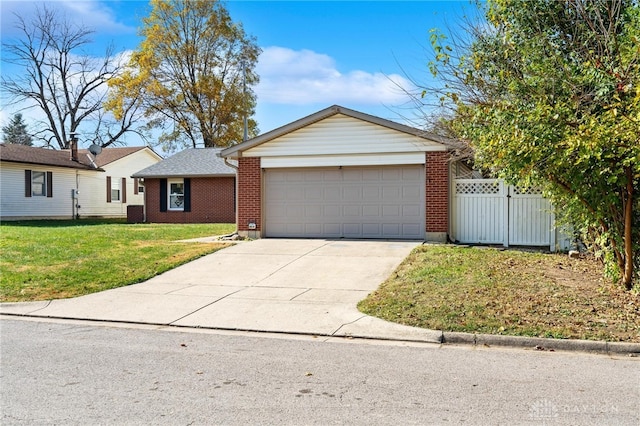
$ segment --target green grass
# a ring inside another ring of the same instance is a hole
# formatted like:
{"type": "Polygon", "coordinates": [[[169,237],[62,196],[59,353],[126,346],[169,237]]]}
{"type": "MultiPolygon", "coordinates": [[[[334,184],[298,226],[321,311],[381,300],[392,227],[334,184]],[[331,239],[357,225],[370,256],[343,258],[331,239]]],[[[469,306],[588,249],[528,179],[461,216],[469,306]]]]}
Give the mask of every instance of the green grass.
{"type": "Polygon", "coordinates": [[[455,246],[434,246],[427,245],[416,248],[388,280],[358,306],[362,312],[391,321],[413,326],[449,331],[561,338],[572,338],[640,342],[640,303],[639,296],[603,281],[601,265],[593,259],[570,259],[565,255],[506,250],[484,249],[455,246]]]}
{"type": "Polygon", "coordinates": [[[178,240],[232,233],[235,229],[235,224],[128,224],[121,220],[87,220],[72,221],[40,221],[4,222],[0,224],[0,302],[42,300],[73,297],[140,282],[194,259],[218,250],[227,245],[216,243],[179,243],[178,240]]]}

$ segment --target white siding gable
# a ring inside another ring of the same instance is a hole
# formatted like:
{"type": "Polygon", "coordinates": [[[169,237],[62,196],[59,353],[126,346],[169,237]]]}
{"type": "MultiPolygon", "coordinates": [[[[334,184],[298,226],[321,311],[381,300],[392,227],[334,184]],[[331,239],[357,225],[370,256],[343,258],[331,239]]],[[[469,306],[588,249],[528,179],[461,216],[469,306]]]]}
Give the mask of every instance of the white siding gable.
{"type": "Polygon", "coordinates": [[[284,167],[350,165],[419,164],[425,163],[425,151],[445,151],[446,147],[439,143],[341,114],[337,114],[242,152],[244,157],[262,157],[262,167],[284,167]]]}
{"type": "Polygon", "coordinates": [[[160,161],[150,150],[144,149],[133,153],[103,166],[104,172],[80,172],[79,199],[80,208],[79,215],[86,216],[126,217],[128,205],[144,205],[144,193],[134,194],[135,190],[134,185],[135,180],[130,176],[134,173],[160,161]],[[114,200],[108,204],[107,199],[107,176],[111,176],[112,186],[121,190],[121,200],[114,200]],[[126,202],[122,203],[122,178],[126,183],[126,202]]]}

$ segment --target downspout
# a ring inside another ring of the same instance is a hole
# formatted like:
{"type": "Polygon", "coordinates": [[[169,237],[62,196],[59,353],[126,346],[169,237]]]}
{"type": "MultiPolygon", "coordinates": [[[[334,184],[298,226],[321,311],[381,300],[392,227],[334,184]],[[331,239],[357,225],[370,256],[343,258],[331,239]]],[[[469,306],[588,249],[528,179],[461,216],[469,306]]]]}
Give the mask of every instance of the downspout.
{"type": "Polygon", "coordinates": [[[236,175],[234,180],[235,186],[235,194],[234,198],[235,204],[235,208],[236,230],[236,234],[238,231],[239,224],[238,217],[239,212],[238,208],[239,206],[238,199],[238,188],[239,190],[238,181],[238,173],[239,167],[229,162],[227,157],[223,157],[224,163],[228,166],[236,170],[236,175]]]}

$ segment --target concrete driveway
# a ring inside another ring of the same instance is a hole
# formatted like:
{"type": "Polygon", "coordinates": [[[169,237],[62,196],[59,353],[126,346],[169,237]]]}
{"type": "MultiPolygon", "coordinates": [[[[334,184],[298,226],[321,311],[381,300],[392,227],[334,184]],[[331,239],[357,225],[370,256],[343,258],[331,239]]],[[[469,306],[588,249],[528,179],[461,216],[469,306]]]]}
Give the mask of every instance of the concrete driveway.
{"type": "Polygon", "coordinates": [[[22,303],[7,303],[0,305],[0,313],[31,316],[221,329],[322,335],[404,339],[439,342],[441,335],[437,332],[394,324],[362,314],[356,307],[357,303],[378,287],[420,242],[408,241],[263,239],[237,244],[179,267],[142,283],[71,299],[22,303]]]}

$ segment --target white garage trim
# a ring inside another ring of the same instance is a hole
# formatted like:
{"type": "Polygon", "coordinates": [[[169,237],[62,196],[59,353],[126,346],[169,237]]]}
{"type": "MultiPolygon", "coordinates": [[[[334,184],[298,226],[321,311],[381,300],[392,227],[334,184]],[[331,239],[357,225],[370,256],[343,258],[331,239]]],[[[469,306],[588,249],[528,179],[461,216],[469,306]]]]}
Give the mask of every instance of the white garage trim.
{"type": "Polygon", "coordinates": [[[425,239],[425,190],[424,165],[404,165],[397,166],[363,167],[284,168],[263,170],[264,186],[264,232],[267,237],[418,239],[425,239]]]}
{"type": "Polygon", "coordinates": [[[425,155],[422,151],[415,153],[395,153],[382,155],[376,154],[346,155],[303,156],[279,157],[263,157],[261,161],[261,167],[266,168],[316,167],[339,166],[366,166],[389,165],[404,165],[413,164],[417,165],[425,163],[425,155]]]}

